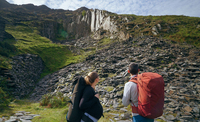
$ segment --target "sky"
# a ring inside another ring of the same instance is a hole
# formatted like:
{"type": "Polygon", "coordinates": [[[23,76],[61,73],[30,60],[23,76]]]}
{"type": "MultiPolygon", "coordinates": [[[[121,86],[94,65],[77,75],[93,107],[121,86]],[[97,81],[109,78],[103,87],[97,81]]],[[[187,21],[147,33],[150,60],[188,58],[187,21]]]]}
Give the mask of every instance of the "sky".
{"type": "Polygon", "coordinates": [[[160,15],[182,15],[196,17],[200,17],[200,0],[7,0],[9,3],[21,5],[23,4],[27,4],[31,3],[35,5],[45,5],[53,9],[54,9],[75,10],[81,7],[86,7],[90,9],[95,9],[106,10],[114,13],[121,14],[130,14],[141,15],[146,16],[151,15],[155,16],[160,15]]]}

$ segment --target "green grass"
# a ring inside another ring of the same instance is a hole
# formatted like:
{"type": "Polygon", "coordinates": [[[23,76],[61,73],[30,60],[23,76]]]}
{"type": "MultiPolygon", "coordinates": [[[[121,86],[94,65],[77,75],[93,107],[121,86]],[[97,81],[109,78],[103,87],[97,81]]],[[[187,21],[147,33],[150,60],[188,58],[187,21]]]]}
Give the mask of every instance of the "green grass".
{"type": "Polygon", "coordinates": [[[24,111],[31,112],[31,114],[38,114],[41,115],[36,117],[31,121],[34,122],[66,122],[66,119],[65,119],[68,109],[68,105],[62,108],[49,108],[40,106],[39,103],[33,103],[27,100],[17,100],[13,102],[10,105],[11,108],[3,111],[4,112],[0,112],[0,117],[6,116],[10,116],[14,114],[17,111],[24,111]]]}
{"type": "Polygon", "coordinates": [[[110,38],[105,38],[101,39],[98,43],[99,46],[104,46],[111,43],[112,42],[110,38]]]}
{"type": "MultiPolygon", "coordinates": [[[[186,42],[188,43],[199,47],[200,45],[200,28],[198,28],[198,25],[200,25],[200,18],[198,17],[177,16],[172,16],[174,15],[168,16],[145,16],[127,15],[120,15],[124,17],[126,16],[131,20],[133,20],[129,22],[124,24],[123,30],[126,30],[125,27],[129,27],[129,30],[127,30],[131,35],[136,36],[141,35],[142,32],[145,35],[156,36],[152,34],[152,29],[155,25],[157,28],[159,33],[158,34],[156,37],[160,37],[160,36],[166,39],[167,39],[179,42],[186,42]],[[162,29],[160,31],[158,28],[157,24],[160,24],[162,29]]],[[[117,21],[119,22],[123,21],[122,20],[118,18],[117,21]]]]}
{"type": "MultiPolygon", "coordinates": [[[[39,103],[34,103],[27,100],[15,100],[10,104],[10,108],[2,111],[0,113],[0,117],[6,117],[14,115],[17,111],[22,111],[31,112],[31,114],[38,114],[41,115],[36,117],[31,121],[34,122],[66,122],[66,117],[68,110],[69,104],[61,108],[50,108],[44,107],[39,105],[39,103]]],[[[99,121],[100,122],[110,122],[110,119],[114,120],[113,116],[107,112],[105,114],[104,112],[104,117],[101,117],[99,121]]],[[[120,114],[120,112],[118,111],[111,111],[111,113],[116,113],[120,114]]],[[[105,108],[103,109],[109,109],[107,108],[103,107],[105,108]]]]}
{"type": "Polygon", "coordinates": [[[108,92],[113,91],[114,87],[110,86],[106,86],[108,87],[103,88],[108,91],[108,92]]]}
{"type": "Polygon", "coordinates": [[[10,63],[11,61],[11,59],[7,57],[0,55],[0,68],[2,68],[11,69],[12,67],[10,63]]]}
{"type": "MultiPolygon", "coordinates": [[[[33,28],[29,28],[28,26],[15,26],[7,25],[6,27],[6,31],[14,36],[17,41],[15,42],[14,46],[17,47],[18,51],[17,54],[24,54],[28,53],[32,54],[36,54],[40,56],[44,62],[46,67],[42,76],[44,76],[50,73],[54,72],[63,67],[71,63],[75,63],[79,61],[83,56],[73,54],[70,50],[69,52],[68,46],[59,44],[52,43],[50,40],[45,37],[40,36],[38,31],[37,30],[33,28]]],[[[1,60],[1,56],[0,58],[1,60]]]]}

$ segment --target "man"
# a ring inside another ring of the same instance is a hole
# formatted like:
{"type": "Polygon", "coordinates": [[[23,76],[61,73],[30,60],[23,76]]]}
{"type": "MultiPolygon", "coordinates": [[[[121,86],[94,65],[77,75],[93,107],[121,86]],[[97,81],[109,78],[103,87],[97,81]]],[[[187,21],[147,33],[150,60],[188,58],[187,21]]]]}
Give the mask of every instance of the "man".
{"type": "MultiPolygon", "coordinates": [[[[155,119],[151,119],[140,116],[137,111],[138,111],[138,95],[137,84],[133,82],[128,82],[125,84],[124,91],[122,101],[122,102],[124,106],[128,106],[130,103],[132,107],[133,122],[153,122],[154,120],[155,119]]],[[[138,73],[140,71],[138,66],[139,65],[135,63],[131,63],[129,66],[128,72],[130,73],[131,77],[131,79],[135,79],[136,81],[138,73]]]]}

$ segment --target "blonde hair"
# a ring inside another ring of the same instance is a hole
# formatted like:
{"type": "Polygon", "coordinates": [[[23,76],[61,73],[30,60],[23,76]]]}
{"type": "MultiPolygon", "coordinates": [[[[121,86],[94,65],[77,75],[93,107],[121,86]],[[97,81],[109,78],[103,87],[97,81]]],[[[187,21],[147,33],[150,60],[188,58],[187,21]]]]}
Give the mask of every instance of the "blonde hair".
{"type": "Polygon", "coordinates": [[[98,72],[91,72],[86,76],[84,77],[86,78],[84,78],[87,85],[92,85],[93,82],[94,84],[95,79],[99,77],[97,73],[98,72]]]}

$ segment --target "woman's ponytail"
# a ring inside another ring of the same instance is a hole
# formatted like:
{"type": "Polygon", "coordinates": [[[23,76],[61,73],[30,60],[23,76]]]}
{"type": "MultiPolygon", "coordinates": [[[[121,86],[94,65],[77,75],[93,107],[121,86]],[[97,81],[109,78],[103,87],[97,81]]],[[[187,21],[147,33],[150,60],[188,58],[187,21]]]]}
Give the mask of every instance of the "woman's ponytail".
{"type": "Polygon", "coordinates": [[[89,76],[85,76],[85,78],[84,78],[87,85],[91,85],[93,83],[89,82],[91,81],[89,76]]]}
{"type": "Polygon", "coordinates": [[[97,72],[91,72],[86,76],[84,77],[86,78],[84,78],[87,85],[92,85],[93,82],[94,84],[95,79],[99,77],[98,76],[97,72]]]}

